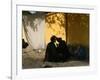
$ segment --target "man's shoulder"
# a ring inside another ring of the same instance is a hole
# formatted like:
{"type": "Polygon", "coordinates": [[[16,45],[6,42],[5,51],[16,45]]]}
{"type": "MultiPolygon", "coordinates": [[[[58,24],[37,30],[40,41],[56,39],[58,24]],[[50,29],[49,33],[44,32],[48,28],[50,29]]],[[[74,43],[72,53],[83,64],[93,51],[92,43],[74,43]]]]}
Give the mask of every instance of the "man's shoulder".
{"type": "Polygon", "coordinates": [[[49,46],[55,44],[53,42],[49,42],[48,45],[49,46]]]}
{"type": "Polygon", "coordinates": [[[63,40],[62,39],[62,43],[66,43],[65,44],[67,43],[63,40]]]}
{"type": "Polygon", "coordinates": [[[47,45],[47,46],[51,44],[51,43],[50,41],[47,45]]]}

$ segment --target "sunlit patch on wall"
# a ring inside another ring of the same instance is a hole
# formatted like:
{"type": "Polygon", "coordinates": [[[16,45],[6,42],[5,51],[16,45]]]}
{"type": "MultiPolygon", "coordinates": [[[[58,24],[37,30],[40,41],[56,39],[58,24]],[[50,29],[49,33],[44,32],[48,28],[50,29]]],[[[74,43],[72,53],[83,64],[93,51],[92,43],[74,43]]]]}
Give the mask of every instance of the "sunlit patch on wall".
{"type": "Polygon", "coordinates": [[[48,42],[50,42],[50,38],[53,34],[54,35],[58,37],[62,37],[61,38],[66,41],[66,37],[65,26],[65,14],[63,13],[56,13],[50,12],[52,13],[48,13],[46,14],[45,23],[46,23],[45,26],[46,27],[45,30],[45,37],[46,41],[45,39],[47,45],[48,42]]]}

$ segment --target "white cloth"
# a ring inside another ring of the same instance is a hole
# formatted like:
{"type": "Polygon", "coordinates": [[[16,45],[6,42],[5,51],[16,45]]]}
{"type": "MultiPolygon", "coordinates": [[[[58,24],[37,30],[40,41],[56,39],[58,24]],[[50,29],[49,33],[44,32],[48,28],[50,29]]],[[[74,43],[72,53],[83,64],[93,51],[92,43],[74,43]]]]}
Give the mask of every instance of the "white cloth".
{"type": "MultiPolygon", "coordinates": [[[[26,32],[26,36],[30,45],[32,46],[33,49],[40,49],[45,47],[45,40],[44,40],[45,19],[40,19],[40,18],[36,19],[36,22],[35,22],[35,19],[33,23],[35,23],[35,27],[34,30],[33,29],[32,26],[29,25],[25,27],[25,28],[27,32],[26,32]],[[36,23],[36,22],[39,22],[39,23],[36,23]]],[[[34,26],[33,26],[34,27],[34,26]]]]}

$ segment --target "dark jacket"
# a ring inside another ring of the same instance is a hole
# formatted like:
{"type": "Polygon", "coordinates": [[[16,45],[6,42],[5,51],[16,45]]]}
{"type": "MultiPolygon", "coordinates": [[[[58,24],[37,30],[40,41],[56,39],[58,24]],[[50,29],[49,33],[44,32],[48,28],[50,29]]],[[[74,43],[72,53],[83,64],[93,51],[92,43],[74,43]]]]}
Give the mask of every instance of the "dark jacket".
{"type": "Polygon", "coordinates": [[[48,61],[55,62],[56,60],[57,49],[54,43],[55,42],[51,42],[49,43],[48,44],[46,50],[45,57],[45,61],[48,61]]]}

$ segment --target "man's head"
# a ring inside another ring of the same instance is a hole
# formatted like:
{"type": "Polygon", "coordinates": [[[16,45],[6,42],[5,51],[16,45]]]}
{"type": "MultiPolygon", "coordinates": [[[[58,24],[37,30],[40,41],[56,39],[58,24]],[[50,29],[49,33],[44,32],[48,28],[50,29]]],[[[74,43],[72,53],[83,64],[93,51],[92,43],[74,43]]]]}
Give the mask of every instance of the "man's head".
{"type": "Polygon", "coordinates": [[[51,42],[55,42],[56,40],[56,36],[54,35],[50,38],[51,42]]]}
{"type": "Polygon", "coordinates": [[[62,40],[62,38],[60,37],[56,39],[58,40],[56,41],[61,42],[62,40]]]}

